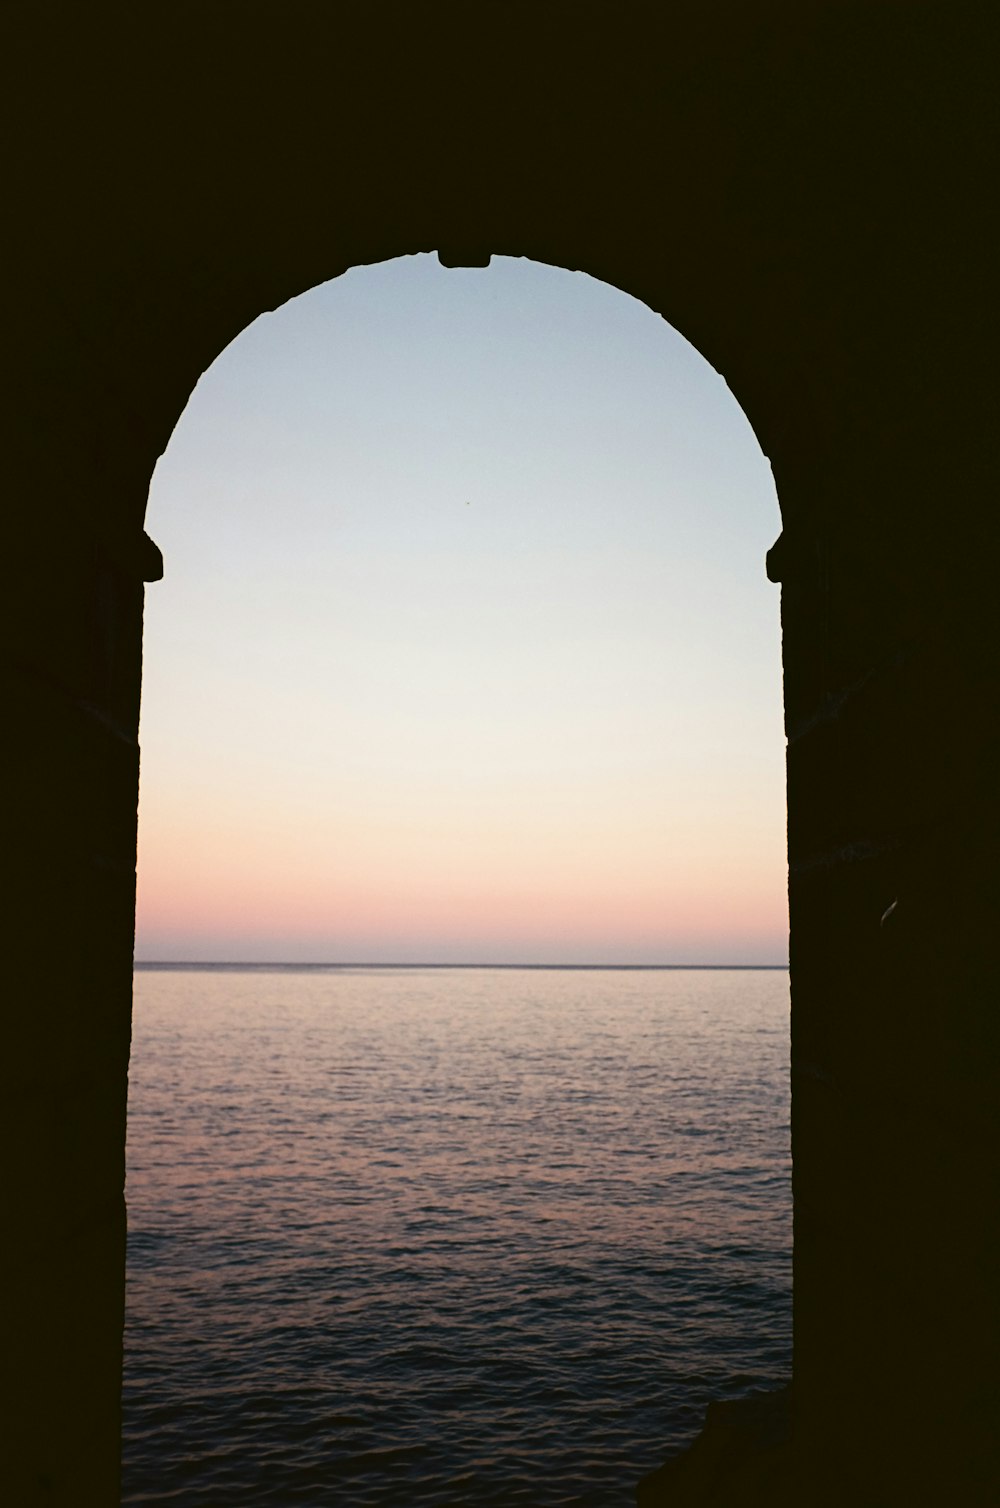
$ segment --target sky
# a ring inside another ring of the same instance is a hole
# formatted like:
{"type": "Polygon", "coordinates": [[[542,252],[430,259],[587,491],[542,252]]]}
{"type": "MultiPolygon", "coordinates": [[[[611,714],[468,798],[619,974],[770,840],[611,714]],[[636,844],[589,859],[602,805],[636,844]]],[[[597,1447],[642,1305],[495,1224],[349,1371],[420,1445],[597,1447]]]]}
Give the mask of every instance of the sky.
{"type": "Polygon", "coordinates": [[[641,302],[585,274],[506,257],[483,269],[446,269],[430,254],[355,269],[254,320],[199,380],[152,478],[146,528],[165,553],[165,578],[146,590],[136,956],[139,960],[511,963],[773,963],[788,959],[779,590],[766,580],[763,557],[781,529],[770,467],[726,382],[679,333],[641,302]]]}

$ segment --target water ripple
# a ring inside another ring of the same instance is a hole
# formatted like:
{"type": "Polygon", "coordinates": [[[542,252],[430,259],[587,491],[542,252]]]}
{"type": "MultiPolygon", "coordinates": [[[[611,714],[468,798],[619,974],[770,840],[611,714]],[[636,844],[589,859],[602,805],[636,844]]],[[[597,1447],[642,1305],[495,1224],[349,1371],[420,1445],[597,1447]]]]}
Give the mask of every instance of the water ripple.
{"type": "Polygon", "coordinates": [[[128,1144],[129,1230],[124,1425],[124,1504],[209,1508],[386,1508],[510,1508],[625,1508],[637,1479],[695,1433],[706,1401],[783,1381],[790,1357],[790,1221],[786,974],[745,972],[261,971],[138,974],[128,1144]]]}

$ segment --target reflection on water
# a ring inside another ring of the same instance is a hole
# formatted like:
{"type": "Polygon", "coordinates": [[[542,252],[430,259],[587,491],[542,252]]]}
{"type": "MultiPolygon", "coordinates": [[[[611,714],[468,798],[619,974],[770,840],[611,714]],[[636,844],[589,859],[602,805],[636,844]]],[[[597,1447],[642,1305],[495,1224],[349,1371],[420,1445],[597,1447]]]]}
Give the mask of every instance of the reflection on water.
{"type": "Polygon", "coordinates": [[[707,1398],[776,1383],[790,1371],[790,1227],[787,974],[783,971],[259,970],[137,973],[128,1152],[129,1245],[123,1502],[206,1508],[311,1505],[626,1505],[638,1478],[694,1433],[707,1398]]]}

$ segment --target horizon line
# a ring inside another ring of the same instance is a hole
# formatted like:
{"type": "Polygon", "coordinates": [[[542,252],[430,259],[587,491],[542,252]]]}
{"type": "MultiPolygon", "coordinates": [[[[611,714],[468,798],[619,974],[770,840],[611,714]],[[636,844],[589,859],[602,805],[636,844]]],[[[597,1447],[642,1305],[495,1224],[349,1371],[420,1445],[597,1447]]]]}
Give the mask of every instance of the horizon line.
{"type": "Polygon", "coordinates": [[[445,962],[348,960],[344,961],[240,960],[169,960],[133,959],[133,969],[260,968],[307,969],[488,969],[581,970],[778,970],[788,970],[789,963],[623,963],[619,962],[585,963],[564,962],[556,963],[524,962],[445,962]]]}

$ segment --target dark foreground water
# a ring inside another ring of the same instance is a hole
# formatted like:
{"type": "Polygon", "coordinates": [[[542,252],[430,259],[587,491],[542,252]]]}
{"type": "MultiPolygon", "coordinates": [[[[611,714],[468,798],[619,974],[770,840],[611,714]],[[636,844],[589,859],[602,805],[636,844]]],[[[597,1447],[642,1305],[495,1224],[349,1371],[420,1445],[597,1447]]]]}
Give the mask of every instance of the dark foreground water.
{"type": "Polygon", "coordinates": [[[775,1384],[790,1372],[790,1227],[787,973],[780,971],[205,969],[137,972],[128,1149],[129,1229],[124,1428],[125,1503],[208,1508],[511,1505],[625,1508],[638,1478],[695,1434],[707,1399],[775,1384]]]}

